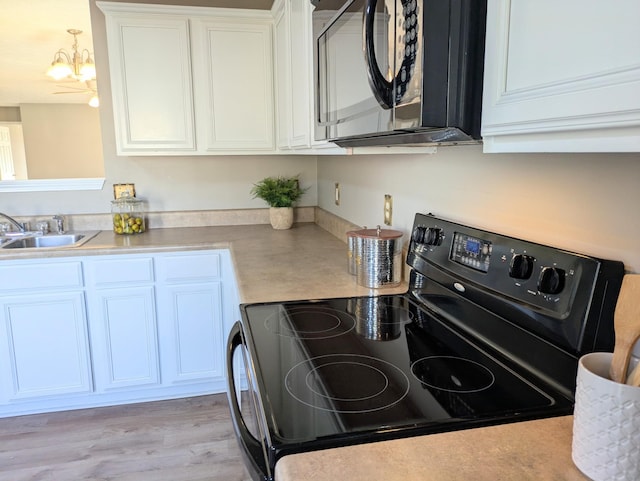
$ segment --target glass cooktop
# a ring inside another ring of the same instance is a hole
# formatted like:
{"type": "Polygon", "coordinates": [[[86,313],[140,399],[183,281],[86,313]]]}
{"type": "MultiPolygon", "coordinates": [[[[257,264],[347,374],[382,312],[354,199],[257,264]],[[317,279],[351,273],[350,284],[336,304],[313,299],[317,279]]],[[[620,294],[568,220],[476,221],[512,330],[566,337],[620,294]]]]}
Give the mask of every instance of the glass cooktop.
{"type": "Polygon", "coordinates": [[[570,412],[573,402],[543,386],[539,381],[491,354],[478,343],[465,337],[403,296],[382,296],[312,301],[243,305],[243,322],[248,325],[249,348],[260,362],[256,367],[259,386],[265,407],[270,414],[268,421],[273,441],[286,444],[348,436],[352,438],[374,432],[396,432],[406,429],[436,432],[489,423],[496,420],[531,417],[543,411],[570,412]]]}

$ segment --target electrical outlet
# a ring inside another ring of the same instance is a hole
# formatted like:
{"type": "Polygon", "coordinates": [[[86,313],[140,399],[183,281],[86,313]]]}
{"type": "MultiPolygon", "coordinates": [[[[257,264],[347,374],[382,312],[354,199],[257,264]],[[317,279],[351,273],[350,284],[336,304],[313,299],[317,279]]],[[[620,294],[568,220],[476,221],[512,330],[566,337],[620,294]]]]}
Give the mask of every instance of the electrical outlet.
{"type": "Polygon", "coordinates": [[[392,206],[393,201],[392,196],[388,194],[385,194],[384,201],[384,224],[389,226],[392,225],[392,216],[393,204],[392,206]]]}
{"type": "Polygon", "coordinates": [[[337,181],[335,184],[335,186],[334,201],[336,206],[339,206],[340,204],[340,185],[337,181]]]}

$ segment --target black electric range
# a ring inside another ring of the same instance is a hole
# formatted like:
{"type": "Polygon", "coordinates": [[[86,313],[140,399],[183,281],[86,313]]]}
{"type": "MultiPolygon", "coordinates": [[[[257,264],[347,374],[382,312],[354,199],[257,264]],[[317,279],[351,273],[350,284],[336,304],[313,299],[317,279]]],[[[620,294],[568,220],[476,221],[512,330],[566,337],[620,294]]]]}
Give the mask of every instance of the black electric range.
{"type": "Polygon", "coordinates": [[[578,357],[585,352],[613,349],[613,313],[624,270],[621,262],[597,259],[472,228],[428,215],[416,214],[407,259],[411,271],[408,291],[404,294],[241,305],[242,321],[235,325],[228,342],[229,397],[235,429],[249,471],[255,480],[271,480],[278,458],[293,453],[572,413],[578,357]],[[241,364],[248,389],[241,393],[237,372],[241,364]]]}

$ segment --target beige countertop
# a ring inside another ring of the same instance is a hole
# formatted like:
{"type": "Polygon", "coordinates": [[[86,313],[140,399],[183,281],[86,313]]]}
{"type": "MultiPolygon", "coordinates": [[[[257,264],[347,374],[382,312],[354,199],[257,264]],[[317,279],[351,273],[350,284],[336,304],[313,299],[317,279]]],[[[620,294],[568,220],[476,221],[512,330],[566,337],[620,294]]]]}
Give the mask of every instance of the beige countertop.
{"type": "MultiPolygon", "coordinates": [[[[286,456],[276,466],[276,481],[309,481],[331,479],[355,481],[377,479],[388,481],[450,481],[454,480],[583,481],[589,479],[581,475],[571,460],[572,416],[525,422],[353,446],[286,456]]],[[[0,250],[0,259],[15,259],[113,254],[137,254],[178,250],[222,248],[231,249],[241,302],[262,302],[278,300],[316,299],[333,297],[387,294],[406,291],[406,283],[394,288],[374,290],[358,286],[347,268],[346,244],[314,223],[302,223],[287,231],[274,230],[268,225],[255,225],[153,229],[139,236],[119,236],[104,230],[79,248],[0,250]]]]}
{"type": "Polygon", "coordinates": [[[587,477],[580,473],[571,460],[572,416],[554,418],[380,442],[292,455],[282,458],[276,466],[275,477],[276,481],[311,481],[330,480],[367,481],[374,480],[399,481],[588,481],[587,477]]]}
{"type": "Polygon", "coordinates": [[[274,300],[292,300],[385,294],[405,292],[407,287],[404,283],[397,287],[374,290],[358,286],[354,277],[348,273],[346,244],[314,223],[301,223],[288,230],[275,230],[269,225],[250,225],[151,229],[143,234],[130,236],[117,235],[110,231],[101,231],[82,246],[69,248],[0,249],[0,259],[18,259],[115,254],[140,254],[152,252],[222,248],[231,250],[241,302],[262,302],[274,300]]]}

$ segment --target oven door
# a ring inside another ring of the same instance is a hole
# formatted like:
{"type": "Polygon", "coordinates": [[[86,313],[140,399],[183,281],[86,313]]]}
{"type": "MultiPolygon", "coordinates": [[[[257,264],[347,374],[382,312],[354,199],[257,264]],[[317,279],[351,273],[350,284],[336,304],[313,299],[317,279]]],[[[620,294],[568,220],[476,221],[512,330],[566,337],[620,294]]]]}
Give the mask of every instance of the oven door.
{"type": "Polygon", "coordinates": [[[235,434],[240,447],[247,470],[254,481],[273,481],[272,463],[269,455],[272,451],[270,438],[261,398],[256,388],[257,384],[255,374],[247,347],[241,323],[237,321],[229,335],[227,346],[227,393],[235,434]],[[242,389],[242,377],[246,379],[246,389],[242,389]]]}
{"type": "Polygon", "coordinates": [[[420,126],[421,76],[421,17],[418,13],[422,2],[414,0],[350,0],[337,10],[334,3],[320,1],[313,14],[314,30],[317,39],[315,54],[316,82],[316,138],[326,140],[371,135],[420,126]]]}

